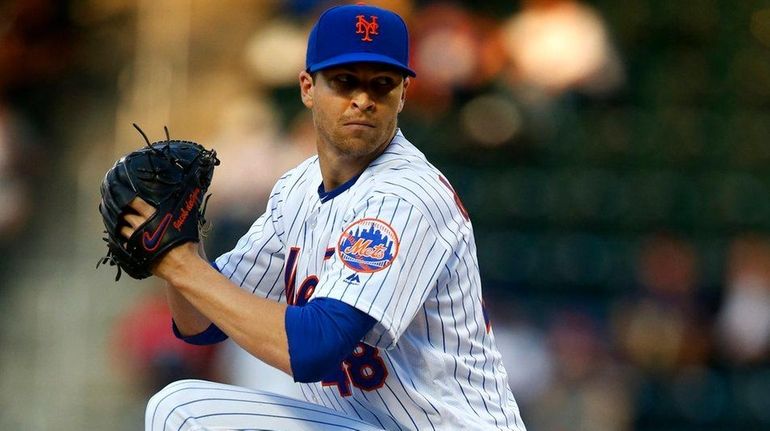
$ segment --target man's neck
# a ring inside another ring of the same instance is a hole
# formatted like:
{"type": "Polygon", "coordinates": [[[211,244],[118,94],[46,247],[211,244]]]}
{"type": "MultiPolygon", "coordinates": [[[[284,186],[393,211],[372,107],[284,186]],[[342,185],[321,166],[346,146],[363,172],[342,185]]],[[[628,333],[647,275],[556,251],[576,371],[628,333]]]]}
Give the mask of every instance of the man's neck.
{"type": "Polygon", "coordinates": [[[325,153],[319,152],[319,162],[324,190],[331,191],[361,173],[381,152],[361,158],[332,156],[325,153]]]}
{"type": "MultiPolygon", "coordinates": [[[[398,132],[394,132],[393,136],[381,145],[379,149],[372,153],[357,157],[338,153],[333,151],[331,146],[325,146],[330,150],[324,151],[318,151],[319,163],[324,190],[329,191],[333,190],[363,172],[369,164],[383,153],[398,132]]],[[[324,144],[318,142],[319,146],[324,144]]]]}

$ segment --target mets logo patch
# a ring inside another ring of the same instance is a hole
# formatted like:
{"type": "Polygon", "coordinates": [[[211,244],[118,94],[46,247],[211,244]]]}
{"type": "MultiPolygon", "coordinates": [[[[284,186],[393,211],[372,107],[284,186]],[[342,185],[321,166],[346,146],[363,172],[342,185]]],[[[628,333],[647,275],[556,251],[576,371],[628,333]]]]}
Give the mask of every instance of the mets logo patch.
{"type": "Polygon", "coordinates": [[[344,265],[355,272],[373,273],[386,268],[392,263],[398,253],[399,241],[395,231],[386,223],[378,219],[366,218],[354,222],[345,229],[340,237],[337,248],[339,256],[344,265]]]}
{"type": "Polygon", "coordinates": [[[371,42],[374,40],[370,37],[373,35],[378,35],[379,25],[377,21],[378,16],[370,16],[370,21],[367,21],[363,15],[356,15],[357,20],[355,25],[356,29],[356,34],[360,34],[364,35],[361,39],[362,41],[371,42]]]}

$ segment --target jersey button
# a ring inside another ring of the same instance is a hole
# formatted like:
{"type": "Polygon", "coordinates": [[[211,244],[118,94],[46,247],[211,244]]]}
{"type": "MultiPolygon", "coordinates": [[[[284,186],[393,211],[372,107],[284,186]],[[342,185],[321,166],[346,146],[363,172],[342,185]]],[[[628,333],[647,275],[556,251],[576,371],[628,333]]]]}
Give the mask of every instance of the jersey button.
{"type": "Polygon", "coordinates": [[[306,225],[311,229],[315,229],[315,228],[317,224],[318,211],[314,211],[308,218],[306,221],[306,225]]]}

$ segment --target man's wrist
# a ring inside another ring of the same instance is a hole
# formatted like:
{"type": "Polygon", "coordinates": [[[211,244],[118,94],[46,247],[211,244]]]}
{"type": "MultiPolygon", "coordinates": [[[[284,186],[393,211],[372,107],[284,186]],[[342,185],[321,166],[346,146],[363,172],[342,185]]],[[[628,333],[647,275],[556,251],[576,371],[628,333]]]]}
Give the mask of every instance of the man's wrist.
{"type": "Polygon", "coordinates": [[[173,286],[177,286],[184,282],[185,279],[195,273],[195,265],[201,262],[206,263],[198,252],[198,242],[189,242],[170,249],[161,259],[153,269],[153,273],[157,276],[165,280],[173,286]]]}

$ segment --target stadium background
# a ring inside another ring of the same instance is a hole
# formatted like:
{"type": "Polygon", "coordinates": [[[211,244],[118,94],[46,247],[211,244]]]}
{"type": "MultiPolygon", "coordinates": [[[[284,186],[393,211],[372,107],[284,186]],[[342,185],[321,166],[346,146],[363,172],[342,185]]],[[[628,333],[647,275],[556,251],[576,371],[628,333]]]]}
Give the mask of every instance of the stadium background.
{"type": "MultiPolygon", "coordinates": [[[[486,300],[525,421],[531,430],[752,430],[770,428],[770,140],[770,1],[556,0],[453,2],[396,0],[372,1],[403,13],[414,36],[412,60],[418,74],[400,122],[406,133],[452,181],[474,221],[486,300]]],[[[308,119],[297,98],[296,73],[302,66],[306,33],[324,0],[221,1],[185,0],[10,0],[0,4],[0,393],[0,429],[28,430],[139,429],[146,394],[173,377],[228,378],[214,350],[191,350],[166,340],[167,321],[154,282],[113,281],[113,271],[93,267],[105,250],[97,208],[100,177],[118,156],[142,144],[130,123],[137,122],[156,140],[168,124],[173,137],[197,140],[220,151],[224,161],[216,176],[211,207],[214,229],[206,244],[211,255],[228,247],[264,204],[267,189],[279,173],[310,152],[308,119]]]]}

